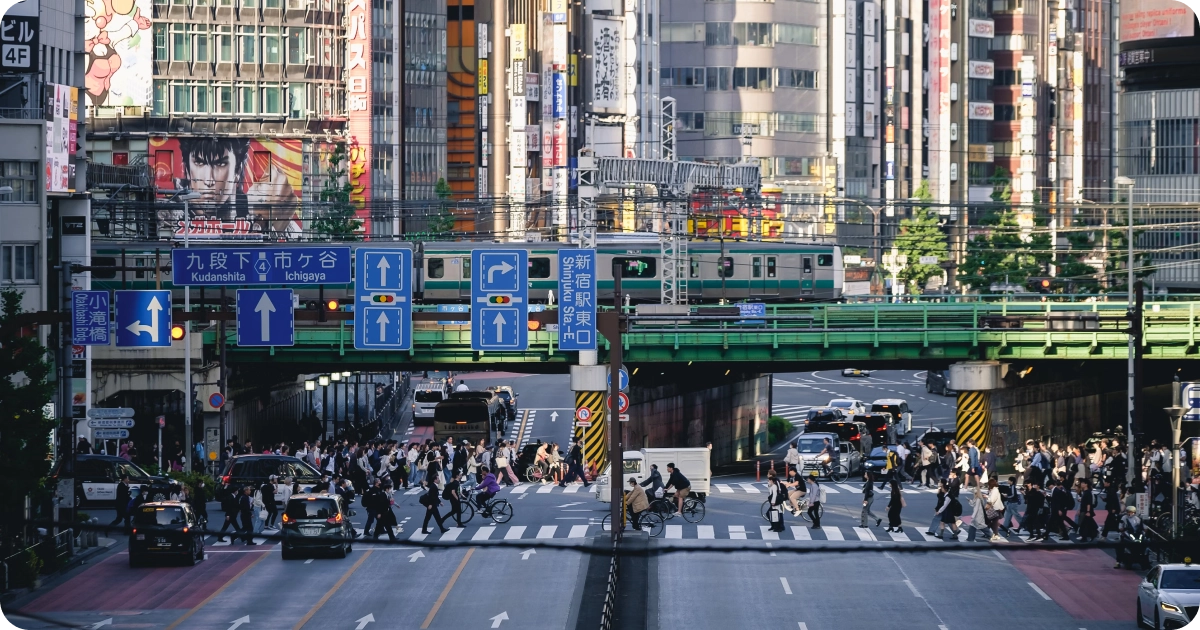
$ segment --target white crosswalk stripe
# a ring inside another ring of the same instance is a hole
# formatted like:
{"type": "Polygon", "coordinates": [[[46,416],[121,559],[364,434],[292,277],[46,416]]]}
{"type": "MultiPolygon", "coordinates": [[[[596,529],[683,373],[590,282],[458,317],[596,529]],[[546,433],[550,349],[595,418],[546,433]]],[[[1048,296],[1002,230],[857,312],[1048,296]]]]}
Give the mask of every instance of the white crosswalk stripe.
{"type": "Polygon", "coordinates": [[[544,539],[553,538],[555,533],[557,529],[557,526],[541,526],[535,538],[544,539]]]}
{"type": "Polygon", "coordinates": [[[489,540],[492,535],[496,530],[496,527],[492,526],[486,526],[484,527],[480,527],[478,531],[472,536],[471,540],[476,541],[485,540],[489,540]]]}
{"type": "Polygon", "coordinates": [[[731,486],[724,484],[714,484],[718,491],[722,493],[730,493],[734,492],[731,486]]]}
{"type": "Polygon", "coordinates": [[[463,528],[451,527],[446,533],[441,535],[440,541],[452,541],[457,540],[460,534],[462,534],[464,530],[463,528]]]}
{"type": "Polygon", "coordinates": [[[708,525],[697,525],[697,539],[715,539],[715,531],[714,526],[708,525]]]}
{"type": "Polygon", "coordinates": [[[857,536],[859,540],[864,541],[875,541],[876,538],[870,529],[858,527],[854,527],[853,530],[857,536]]]}
{"type": "Polygon", "coordinates": [[[563,493],[577,493],[584,485],[577,483],[573,483],[568,485],[563,489],[563,493]]]}
{"type": "Polygon", "coordinates": [[[763,540],[779,540],[780,538],[779,533],[774,531],[770,531],[770,526],[765,525],[760,527],[761,536],[763,540]]]}
{"type": "Polygon", "coordinates": [[[744,540],[747,538],[744,526],[738,525],[729,525],[729,539],[737,539],[744,540]]]}
{"type": "Polygon", "coordinates": [[[555,486],[548,483],[538,488],[536,492],[540,494],[544,493],[548,493],[552,492],[555,486]]]}
{"type": "Polygon", "coordinates": [[[577,538],[582,538],[586,537],[588,526],[586,525],[573,525],[570,530],[567,537],[572,539],[577,538]]]}
{"type": "Polygon", "coordinates": [[[790,529],[795,540],[811,540],[811,535],[810,531],[807,527],[797,526],[791,526],[790,529]]]}
{"type": "Polygon", "coordinates": [[[742,484],[736,484],[744,489],[747,493],[758,494],[762,492],[752,484],[740,483],[742,484]]]}
{"type": "Polygon", "coordinates": [[[824,529],[825,534],[827,540],[845,540],[845,539],[841,531],[836,527],[828,527],[828,529],[824,529]]]}
{"type": "Polygon", "coordinates": [[[669,539],[683,539],[683,525],[665,525],[665,537],[669,539]]]}
{"type": "Polygon", "coordinates": [[[510,540],[521,539],[526,529],[526,526],[512,526],[509,530],[504,537],[505,540],[510,540]]]}

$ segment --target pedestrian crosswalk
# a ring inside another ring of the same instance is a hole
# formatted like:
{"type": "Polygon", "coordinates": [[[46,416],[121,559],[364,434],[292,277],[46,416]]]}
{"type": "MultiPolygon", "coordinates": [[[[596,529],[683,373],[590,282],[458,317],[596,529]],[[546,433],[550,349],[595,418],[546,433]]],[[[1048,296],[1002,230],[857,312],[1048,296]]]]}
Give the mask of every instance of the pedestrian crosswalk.
{"type": "Polygon", "coordinates": [[[494,540],[556,540],[560,539],[581,540],[599,531],[599,525],[581,525],[563,526],[553,525],[531,526],[518,525],[510,526],[468,526],[464,528],[450,527],[444,534],[433,528],[428,535],[419,529],[407,535],[401,534],[400,538],[420,542],[452,542],[462,540],[468,540],[475,542],[494,540]]]}
{"type": "Polygon", "coordinates": [[[772,406],[771,415],[777,415],[786,419],[794,426],[802,426],[807,417],[807,413],[811,406],[803,405],[789,405],[777,404],[772,406]]]}
{"type": "MultiPolygon", "coordinates": [[[[593,491],[576,482],[570,483],[563,487],[553,483],[542,484],[532,483],[521,483],[517,485],[501,487],[501,494],[548,494],[555,493],[568,494],[587,493],[593,491]]],[[[765,482],[714,482],[710,484],[710,495],[735,494],[763,494],[769,491],[765,482]]],[[[840,483],[824,482],[820,485],[828,495],[846,494],[862,494],[862,483],[840,483]]],[[[938,489],[904,483],[901,490],[905,494],[936,494],[938,489]]],[[[425,490],[417,486],[398,492],[408,496],[421,494],[425,490]]],[[[887,492],[886,487],[878,492],[887,492]]]]}

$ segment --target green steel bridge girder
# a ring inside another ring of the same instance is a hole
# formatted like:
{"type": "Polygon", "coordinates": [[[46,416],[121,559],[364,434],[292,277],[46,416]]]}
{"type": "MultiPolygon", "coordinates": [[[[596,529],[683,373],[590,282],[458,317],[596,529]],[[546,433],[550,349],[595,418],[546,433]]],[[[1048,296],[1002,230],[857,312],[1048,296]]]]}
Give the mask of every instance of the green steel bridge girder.
{"type": "MultiPolygon", "coordinates": [[[[906,362],[976,360],[1126,359],[1128,342],[1123,303],[1002,302],[998,303],[962,303],[770,305],[766,314],[773,318],[755,323],[707,322],[676,326],[671,323],[635,322],[623,337],[625,361],[632,363],[677,362],[734,363],[854,361],[906,362]],[[1092,319],[1085,329],[1064,330],[1058,318],[1092,319]]],[[[390,352],[354,350],[352,325],[334,322],[297,327],[294,347],[239,348],[231,326],[227,339],[231,363],[258,363],[388,365],[473,364],[490,367],[526,365],[529,371],[563,371],[576,361],[576,353],[558,350],[556,332],[530,331],[528,352],[477,352],[470,349],[470,329],[464,325],[416,324],[413,350],[390,352]]],[[[1147,304],[1143,324],[1143,351],[1146,359],[1200,359],[1195,338],[1200,330],[1200,301],[1147,304]]],[[[215,330],[203,332],[206,347],[217,342],[215,330]]],[[[601,338],[601,361],[607,353],[608,342],[601,338]]]]}

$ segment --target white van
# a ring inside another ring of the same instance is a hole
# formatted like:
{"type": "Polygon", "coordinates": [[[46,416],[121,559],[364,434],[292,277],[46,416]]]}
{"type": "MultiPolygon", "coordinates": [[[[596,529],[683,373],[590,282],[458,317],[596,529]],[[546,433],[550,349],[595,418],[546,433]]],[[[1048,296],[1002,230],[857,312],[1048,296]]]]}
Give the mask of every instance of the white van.
{"type": "Polygon", "coordinates": [[[447,381],[440,379],[429,381],[418,384],[414,392],[414,401],[412,407],[414,425],[432,425],[437,404],[448,398],[449,388],[447,381]]]}
{"type": "MultiPolygon", "coordinates": [[[[711,478],[710,457],[711,453],[707,447],[697,448],[649,448],[638,451],[625,451],[622,466],[622,483],[626,485],[629,478],[634,477],[640,484],[649,477],[651,464],[656,465],[665,485],[669,480],[668,463],[674,463],[679,470],[690,482],[691,494],[698,495],[702,498],[709,493],[711,478]]],[[[608,503],[611,499],[611,491],[609,487],[610,468],[606,467],[605,471],[595,480],[597,500],[608,503]]]]}

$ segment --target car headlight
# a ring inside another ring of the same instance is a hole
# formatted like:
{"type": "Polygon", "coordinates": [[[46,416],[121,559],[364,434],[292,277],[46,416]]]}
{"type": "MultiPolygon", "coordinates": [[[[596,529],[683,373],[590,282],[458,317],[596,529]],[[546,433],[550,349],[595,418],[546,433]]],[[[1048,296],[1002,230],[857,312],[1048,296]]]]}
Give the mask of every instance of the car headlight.
{"type": "Polygon", "coordinates": [[[1169,603],[1165,602],[1160,602],[1160,606],[1164,611],[1182,614],[1182,610],[1178,607],[1169,603]]]}

